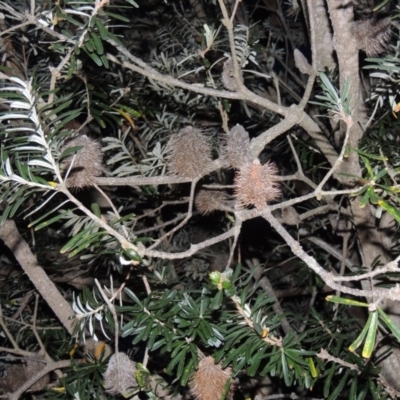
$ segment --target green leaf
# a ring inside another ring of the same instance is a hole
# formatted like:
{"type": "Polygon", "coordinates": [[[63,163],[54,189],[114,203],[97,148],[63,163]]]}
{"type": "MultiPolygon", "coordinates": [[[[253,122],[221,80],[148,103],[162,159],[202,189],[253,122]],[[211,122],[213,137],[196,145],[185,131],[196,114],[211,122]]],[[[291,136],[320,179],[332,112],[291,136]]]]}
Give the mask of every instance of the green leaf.
{"type": "Polygon", "coordinates": [[[71,54],[68,70],[67,75],[67,79],[72,77],[76,69],[76,58],[74,54],[71,54]]]}
{"type": "Polygon", "coordinates": [[[390,204],[386,201],[382,199],[377,202],[377,204],[380,206],[386,211],[394,218],[396,219],[396,221],[400,223],[400,210],[396,207],[390,204]]]}
{"type": "Polygon", "coordinates": [[[96,203],[92,203],[91,206],[91,208],[94,214],[99,218],[101,218],[102,215],[101,212],[99,205],[96,203]]]}
{"type": "Polygon", "coordinates": [[[327,398],[330,392],[330,389],[332,385],[332,380],[335,373],[337,369],[335,364],[333,364],[329,369],[327,374],[327,378],[325,380],[323,390],[323,394],[324,398],[327,398]]]}
{"type": "Polygon", "coordinates": [[[90,232],[91,228],[87,228],[80,232],[68,241],[63,247],[60,251],[61,254],[63,254],[67,252],[73,248],[76,244],[77,243],[84,238],[90,232]]]}
{"type": "Polygon", "coordinates": [[[214,310],[216,310],[220,308],[222,304],[223,298],[223,291],[218,290],[216,294],[212,300],[211,303],[211,308],[214,310]]]}
{"type": "Polygon", "coordinates": [[[335,400],[341,393],[348,379],[348,377],[351,371],[350,369],[346,369],[344,375],[335,389],[328,398],[328,400],[335,400]]]}
{"type": "MultiPolygon", "coordinates": [[[[374,154],[368,153],[359,149],[355,148],[351,148],[351,150],[356,152],[360,155],[367,157],[367,158],[376,160],[381,161],[388,161],[388,158],[384,156],[379,156],[374,154]]],[[[364,157],[363,160],[365,159],[364,157]]]]}
{"type": "MultiPolygon", "coordinates": [[[[50,120],[53,115],[57,115],[63,110],[67,108],[69,108],[73,101],[72,99],[66,100],[71,96],[66,96],[63,98],[58,100],[62,102],[61,103],[59,106],[49,112],[45,114],[47,121],[50,120]]],[[[40,114],[43,114],[43,111],[46,111],[42,109],[40,114]]]]}
{"type": "Polygon", "coordinates": [[[104,52],[104,48],[101,39],[93,32],[90,33],[92,40],[92,42],[94,45],[95,50],[98,55],[102,55],[104,52]]]}
{"type": "Polygon", "coordinates": [[[291,386],[292,382],[292,380],[291,371],[289,370],[286,358],[285,352],[282,349],[281,352],[281,360],[282,370],[284,381],[286,386],[291,386]]]}
{"type": "Polygon", "coordinates": [[[386,168],[384,168],[378,172],[375,176],[375,181],[377,181],[382,178],[386,175],[387,175],[387,171],[388,172],[386,168]]]}
{"type": "Polygon", "coordinates": [[[13,218],[15,214],[23,202],[29,197],[29,193],[24,193],[24,195],[20,197],[14,202],[10,211],[9,212],[9,218],[13,218]]]}
{"type": "Polygon", "coordinates": [[[127,295],[138,305],[142,308],[143,308],[143,304],[142,303],[139,299],[129,288],[125,287],[124,290],[127,295]]]}
{"type": "Polygon", "coordinates": [[[118,14],[112,13],[108,11],[106,12],[105,13],[105,14],[111,17],[124,22],[128,23],[130,22],[129,18],[125,17],[120,14],[118,14]]]}
{"type": "Polygon", "coordinates": [[[100,36],[102,40],[106,40],[108,37],[108,31],[104,24],[103,23],[99,18],[96,18],[95,23],[99,31],[100,36]]]}
{"type": "MultiPolygon", "coordinates": [[[[48,220],[43,222],[35,227],[34,230],[37,231],[45,227],[47,227],[63,218],[65,216],[69,214],[69,211],[65,211],[48,220]]],[[[28,226],[31,226],[35,223],[32,223],[28,226]]],[[[46,215],[51,213],[54,211],[50,211],[52,212],[46,214],[46,215]]]]}
{"type": "Polygon", "coordinates": [[[372,204],[378,204],[378,203],[380,199],[376,193],[374,188],[371,184],[371,186],[369,186],[367,190],[369,193],[369,199],[372,204]]]}
{"type": "MultiPolygon", "coordinates": [[[[139,5],[133,0],[125,0],[126,2],[130,4],[136,8],[139,8],[139,5]]],[[[184,384],[183,386],[185,386],[184,384]]]]}
{"type": "Polygon", "coordinates": [[[383,322],[390,330],[399,342],[400,342],[400,329],[393,321],[381,308],[377,307],[377,310],[383,322]]]}
{"type": "Polygon", "coordinates": [[[317,378],[319,375],[318,371],[314,363],[313,358],[309,357],[308,356],[307,360],[311,375],[313,378],[317,378]]]}
{"type": "MultiPolygon", "coordinates": [[[[177,346],[178,353],[177,351],[175,356],[173,356],[171,355],[172,358],[166,369],[167,373],[171,374],[173,371],[175,367],[182,359],[185,360],[186,352],[187,354],[187,349],[185,345],[184,344],[182,349],[182,345],[178,345],[180,346],[177,346]]],[[[175,355],[175,350],[174,353],[175,355]]]]}
{"type": "Polygon", "coordinates": [[[368,172],[370,180],[371,179],[373,179],[374,175],[373,169],[368,158],[364,156],[361,155],[360,157],[363,161],[368,172]]]}
{"type": "Polygon", "coordinates": [[[68,258],[72,258],[78,254],[83,250],[95,244],[99,245],[99,238],[105,233],[103,232],[99,232],[92,234],[80,242],[82,243],[77,243],[74,250],[70,252],[68,258]]]}
{"type": "Polygon", "coordinates": [[[102,60],[100,58],[96,53],[87,51],[86,46],[84,49],[85,51],[90,57],[99,67],[103,66],[102,60]]]}
{"type": "Polygon", "coordinates": [[[83,23],[71,17],[69,14],[58,11],[57,11],[56,15],[59,20],[65,20],[79,27],[83,27],[84,25],[83,23]]]}
{"type": "Polygon", "coordinates": [[[189,378],[191,375],[194,369],[194,360],[192,359],[191,358],[183,370],[180,382],[181,386],[185,387],[187,383],[189,378]]]}
{"type": "Polygon", "coordinates": [[[368,190],[366,190],[359,203],[359,207],[362,208],[363,208],[369,203],[370,195],[370,191],[368,190]]]}
{"type": "Polygon", "coordinates": [[[378,326],[378,311],[376,310],[371,313],[370,312],[371,318],[367,335],[362,353],[363,358],[370,358],[372,353],[375,346],[376,337],[378,326]]]}
{"type": "Polygon", "coordinates": [[[93,42],[89,37],[90,36],[86,36],[88,37],[88,40],[85,41],[85,50],[89,53],[93,53],[95,48],[95,46],[93,42]]]}
{"type": "Polygon", "coordinates": [[[368,307],[368,304],[363,302],[356,301],[351,299],[348,299],[337,296],[330,295],[326,297],[326,299],[327,301],[339,304],[342,304],[350,306],[357,306],[368,307]]]}
{"type": "Polygon", "coordinates": [[[349,351],[354,352],[361,344],[364,340],[365,337],[368,331],[370,323],[371,323],[372,314],[370,313],[367,321],[363,329],[360,334],[356,339],[349,347],[349,351]]]}
{"type": "Polygon", "coordinates": [[[109,67],[109,62],[106,55],[104,54],[103,53],[100,57],[100,58],[102,62],[104,67],[108,69],[109,67]]]}
{"type": "Polygon", "coordinates": [[[64,158],[81,150],[85,146],[72,146],[74,147],[69,147],[64,150],[61,154],[59,158],[59,162],[60,161],[64,158]]]}

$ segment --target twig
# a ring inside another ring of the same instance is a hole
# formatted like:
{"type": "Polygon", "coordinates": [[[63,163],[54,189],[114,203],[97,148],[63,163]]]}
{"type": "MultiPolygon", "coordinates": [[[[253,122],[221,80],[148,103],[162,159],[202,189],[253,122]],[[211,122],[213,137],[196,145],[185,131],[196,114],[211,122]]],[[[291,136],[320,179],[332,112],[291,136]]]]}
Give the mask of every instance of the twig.
{"type": "Polygon", "coordinates": [[[341,151],[335,163],[334,164],[319,184],[315,190],[316,196],[318,200],[321,198],[321,191],[324,185],[337,169],[339,166],[343,161],[343,159],[349,137],[350,131],[352,124],[348,122],[345,136],[344,143],[343,143],[341,151]]]}
{"type": "Polygon", "coordinates": [[[7,325],[6,325],[3,317],[3,313],[1,303],[0,304],[0,325],[4,332],[6,336],[11,343],[14,348],[15,349],[19,349],[19,347],[13,336],[8,329],[7,325]]]}
{"type": "MultiPolygon", "coordinates": [[[[303,250],[301,246],[286,230],[272,214],[268,207],[260,211],[260,215],[265,218],[290,247],[293,253],[299,257],[306,265],[318,275],[319,275],[324,282],[333,289],[342,291],[344,293],[350,294],[358,297],[375,298],[383,298],[396,300],[400,300],[400,286],[393,287],[389,289],[379,289],[375,288],[372,290],[362,290],[337,284],[335,281],[335,277],[332,272],[327,272],[323,267],[319,265],[317,261],[303,250]]],[[[343,279],[345,277],[339,277],[339,279],[343,279]]]]}
{"type": "Polygon", "coordinates": [[[190,193],[188,210],[185,218],[180,223],[157,240],[150,246],[149,246],[147,250],[151,250],[155,248],[164,240],[178,230],[183,227],[192,216],[193,210],[193,206],[195,191],[196,185],[198,181],[198,179],[193,179],[191,183],[191,188],[190,193]]]}
{"type": "Polygon", "coordinates": [[[337,363],[343,366],[352,370],[359,371],[359,369],[357,365],[349,363],[339,358],[332,356],[324,349],[322,347],[319,353],[317,353],[318,358],[329,361],[337,363]]]}
{"type": "MultiPolygon", "coordinates": [[[[254,329],[254,325],[252,320],[246,316],[246,314],[241,304],[240,303],[240,298],[236,296],[229,297],[233,302],[235,305],[238,312],[243,318],[246,324],[252,329],[254,329]]],[[[260,341],[261,340],[271,345],[281,347],[283,346],[282,339],[267,335],[265,338],[260,337],[260,341]]]]}
{"type": "MultiPolygon", "coordinates": [[[[23,385],[16,391],[9,396],[9,400],[18,400],[23,393],[44,376],[57,369],[67,368],[72,364],[71,360],[63,360],[60,361],[49,363],[42,369],[39,371],[23,385]]],[[[74,362],[78,363],[77,361],[74,362]]]]}

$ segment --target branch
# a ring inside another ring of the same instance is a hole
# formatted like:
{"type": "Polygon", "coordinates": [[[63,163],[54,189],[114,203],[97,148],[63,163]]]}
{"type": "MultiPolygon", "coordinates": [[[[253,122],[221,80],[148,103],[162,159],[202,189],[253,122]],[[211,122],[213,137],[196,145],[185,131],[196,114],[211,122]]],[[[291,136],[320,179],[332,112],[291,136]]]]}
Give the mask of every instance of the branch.
{"type": "Polygon", "coordinates": [[[14,221],[8,219],[0,228],[0,238],[13,253],[15,257],[32,283],[53,311],[70,335],[72,335],[74,326],[73,319],[75,315],[70,305],[61,294],[40,265],[38,265],[36,257],[31,251],[28,245],[19,233],[14,221]]]}
{"type": "Polygon", "coordinates": [[[56,362],[48,363],[45,367],[38,372],[30,379],[16,391],[9,396],[9,400],[18,400],[22,394],[43,377],[53,371],[57,369],[65,368],[71,366],[71,360],[64,360],[56,362]]]}
{"type": "Polygon", "coordinates": [[[384,289],[362,290],[340,285],[335,282],[335,278],[332,272],[328,272],[312,257],[305,252],[301,246],[286,230],[272,214],[268,207],[258,212],[262,217],[266,219],[277,232],[285,241],[291,249],[293,253],[297,256],[312,270],[330,287],[335,290],[336,290],[359,297],[374,298],[382,298],[394,300],[400,300],[400,286],[396,286],[389,289],[384,289]]]}

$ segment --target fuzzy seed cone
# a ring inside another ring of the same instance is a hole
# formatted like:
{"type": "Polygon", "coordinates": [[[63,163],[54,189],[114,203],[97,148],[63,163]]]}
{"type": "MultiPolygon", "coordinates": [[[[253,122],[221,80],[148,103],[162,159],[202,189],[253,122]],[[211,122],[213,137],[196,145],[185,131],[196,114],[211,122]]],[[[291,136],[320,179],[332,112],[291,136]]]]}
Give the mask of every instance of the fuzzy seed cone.
{"type": "MultiPolygon", "coordinates": [[[[198,370],[195,373],[191,381],[191,395],[197,400],[218,400],[222,398],[227,382],[232,376],[232,372],[231,368],[222,369],[221,364],[215,364],[213,357],[206,357],[200,361],[198,370]]],[[[227,400],[231,400],[233,397],[234,386],[232,382],[229,391],[226,397],[227,400]]]]}
{"type": "Polygon", "coordinates": [[[71,163],[73,163],[66,181],[66,186],[70,188],[75,188],[79,189],[92,186],[94,178],[100,176],[103,170],[102,165],[103,156],[101,150],[101,144],[85,135],[81,135],[69,141],[61,150],[62,152],[71,147],[84,146],[78,152],[69,156],[62,160],[61,172],[65,174],[69,170],[71,163]]]}
{"type": "Polygon", "coordinates": [[[250,145],[250,141],[249,136],[246,130],[240,125],[238,124],[228,132],[226,136],[226,142],[224,146],[224,157],[233,168],[240,168],[243,164],[251,162],[250,145]]]}
{"type": "Polygon", "coordinates": [[[276,200],[280,195],[279,183],[275,179],[278,173],[278,170],[275,164],[269,162],[263,165],[262,166],[258,158],[251,163],[244,164],[237,172],[235,177],[234,184],[236,186],[235,193],[239,207],[243,207],[254,206],[259,209],[263,209],[266,203],[276,200]]]}
{"type": "Polygon", "coordinates": [[[299,69],[302,74],[310,75],[312,72],[312,66],[311,66],[306,58],[300,50],[296,49],[294,51],[294,58],[296,67],[299,69]]]}
{"type": "Polygon", "coordinates": [[[108,363],[107,369],[103,375],[104,381],[104,387],[107,393],[114,395],[125,394],[138,386],[135,376],[136,367],[134,362],[124,353],[119,352],[118,357],[120,365],[119,370],[117,367],[117,354],[112,355],[108,363]],[[118,375],[118,370],[120,371],[120,375],[118,375]]]}
{"type": "Polygon", "coordinates": [[[189,178],[193,179],[203,175],[209,170],[210,163],[212,162],[211,153],[211,145],[207,136],[198,129],[189,126],[183,129],[177,134],[172,136],[167,146],[167,165],[168,169],[172,174],[176,174],[180,177],[189,178]]]}
{"type": "Polygon", "coordinates": [[[225,62],[223,66],[222,77],[221,75],[222,82],[224,86],[227,90],[233,91],[237,91],[238,90],[238,86],[235,80],[234,76],[233,63],[231,58],[228,58],[225,62]]]}
{"type": "Polygon", "coordinates": [[[390,39],[391,33],[390,25],[391,23],[390,18],[386,18],[378,21],[371,19],[354,22],[352,30],[360,49],[366,52],[367,56],[374,57],[384,52],[390,39]]]}
{"type": "Polygon", "coordinates": [[[202,214],[206,215],[212,213],[213,211],[220,210],[222,205],[227,201],[227,195],[224,191],[208,190],[200,190],[197,194],[195,200],[195,205],[198,211],[202,214]]]}
{"type": "MultiPolygon", "coordinates": [[[[3,389],[4,393],[13,392],[17,390],[46,366],[46,363],[39,360],[43,358],[39,353],[37,360],[25,359],[21,364],[16,364],[8,365],[5,370],[2,377],[0,377],[0,393],[3,389]]],[[[29,392],[36,392],[44,390],[46,386],[50,383],[50,376],[48,373],[29,388],[29,392]]]]}

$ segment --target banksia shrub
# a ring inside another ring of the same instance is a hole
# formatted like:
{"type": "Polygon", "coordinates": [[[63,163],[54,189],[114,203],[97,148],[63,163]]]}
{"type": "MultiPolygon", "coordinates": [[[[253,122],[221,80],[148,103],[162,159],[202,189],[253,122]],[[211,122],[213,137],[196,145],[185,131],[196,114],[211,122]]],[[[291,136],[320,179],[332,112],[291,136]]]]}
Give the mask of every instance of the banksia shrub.
{"type": "Polygon", "coordinates": [[[228,58],[225,62],[223,66],[222,76],[221,76],[224,87],[228,90],[232,91],[236,91],[238,90],[238,86],[236,81],[234,75],[233,63],[232,58],[228,58]]]}
{"type": "Polygon", "coordinates": [[[280,195],[279,183],[277,182],[276,177],[278,173],[278,169],[274,163],[269,162],[263,165],[257,159],[250,163],[243,164],[241,168],[236,173],[234,182],[235,188],[235,193],[239,207],[243,207],[254,206],[259,209],[263,209],[266,203],[277,199],[280,195]]]}
{"type": "Polygon", "coordinates": [[[390,25],[391,23],[390,18],[386,18],[378,21],[371,19],[354,22],[352,27],[352,31],[356,39],[360,49],[366,52],[367,56],[374,57],[382,53],[386,48],[391,35],[390,25]]]}
{"type": "Polygon", "coordinates": [[[195,198],[195,205],[198,211],[202,214],[206,215],[211,213],[214,211],[223,209],[223,205],[227,202],[228,198],[226,193],[222,191],[212,190],[200,190],[197,194],[195,198]]]}
{"type": "Polygon", "coordinates": [[[135,389],[138,385],[135,376],[136,367],[134,362],[124,353],[119,352],[117,358],[117,354],[113,354],[110,359],[108,363],[107,369],[103,375],[104,381],[104,387],[107,392],[112,395],[127,394],[131,390],[135,389]],[[119,367],[117,364],[119,361],[119,367]]]}
{"type": "Polygon", "coordinates": [[[209,170],[212,161],[211,152],[211,145],[208,137],[198,129],[189,126],[182,129],[179,133],[172,136],[167,146],[167,164],[168,170],[173,174],[175,174],[181,177],[194,179],[203,175],[209,170]]]}
{"type": "Polygon", "coordinates": [[[228,386],[228,381],[232,376],[232,372],[231,368],[222,369],[221,364],[215,364],[213,357],[205,357],[200,361],[198,369],[193,376],[191,382],[191,395],[197,400],[214,400],[221,399],[225,392],[225,390],[229,390],[225,398],[229,400],[233,398],[234,385],[232,381],[229,388],[228,386]]]}
{"type": "Polygon", "coordinates": [[[241,125],[237,124],[226,135],[226,142],[224,146],[224,152],[223,156],[233,168],[240,168],[243,164],[251,161],[250,146],[250,141],[249,136],[246,130],[241,125]]]}
{"type": "Polygon", "coordinates": [[[78,152],[69,156],[62,160],[61,172],[66,174],[69,169],[68,175],[66,178],[66,187],[75,188],[79,189],[92,186],[94,178],[100,176],[103,171],[102,163],[103,157],[100,143],[92,139],[85,135],[81,135],[68,141],[64,147],[60,150],[63,152],[69,148],[83,146],[78,152]]]}

